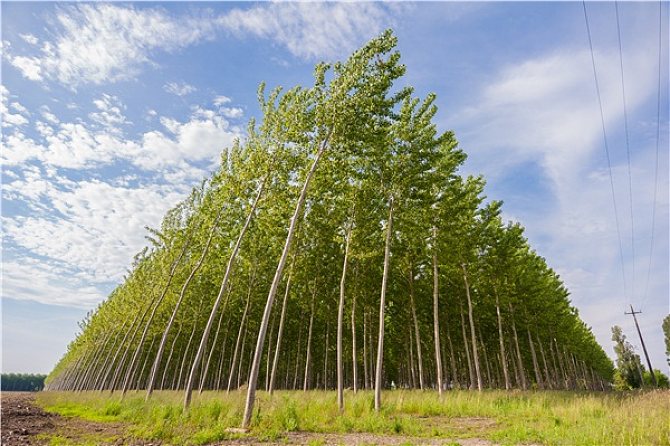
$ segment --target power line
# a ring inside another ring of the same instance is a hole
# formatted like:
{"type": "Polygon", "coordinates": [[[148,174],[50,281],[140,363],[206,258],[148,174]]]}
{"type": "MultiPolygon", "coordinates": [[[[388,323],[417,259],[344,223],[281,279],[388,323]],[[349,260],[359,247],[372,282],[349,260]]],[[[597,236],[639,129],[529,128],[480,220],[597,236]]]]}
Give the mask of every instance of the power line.
{"type": "Polygon", "coordinates": [[[656,144],[655,164],[654,187],[654,192],[652,208],[651,237],[649,255],[649,259],[646,282],[645,289],[642,301],[641,310],[647,300],[650,279],[654,241],[655,224],[658,184],[659,159],[660,143],[660,132],[661,122],[660,118],[661,106],[661,87],[662,65],[662,5],[663,1],[659,0],[658,53],[658,73],[657,96],[657,121],[656,144]]]}
{"type": "Polygon", "coordinates": [[[619,245],[620,257],[624,289],[624,296],[626,293],[626,279],[624,262],[623,249],[620,230],[613,177],[610,157],[605,124],[604,115],[597,73],[594,54],[592,41],[585,0],[582,0],[583,9],[587,32],[593,71],[597,96],[599,106],[605,151],[607,162],[611,189],[615,220],[619,245]]]}
{"type": "Polygon", "coordinates": [[[631,281],[631,300],[635,298],[635,248],[634,225],[633,198],[630,147],[626,100],[625,84],[621,32],[620,21],[619,16],[618,1],[614,0],[619,47],[620,63],[621,83],[624,119],[625,137],[627,157],[629,188],[631,235],[632,266],[631,281]]]}

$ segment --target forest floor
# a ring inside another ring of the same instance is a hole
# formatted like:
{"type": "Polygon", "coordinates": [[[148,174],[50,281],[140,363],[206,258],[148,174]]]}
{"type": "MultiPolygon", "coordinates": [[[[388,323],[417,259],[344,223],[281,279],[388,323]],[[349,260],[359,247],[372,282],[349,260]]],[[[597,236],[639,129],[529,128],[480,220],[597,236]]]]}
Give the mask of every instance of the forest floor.
{"type": "Polygon", "coordinates": [[[372,392],[345,393],[345,413],[338,413],[335,392],[314,391],[304,392],[277,391],[272,396],[260,391],[250,432],[237,431],[244,401],[244,391],[195,393],[193,403],[187,412],[182,409],[182,392],[156,391],[149,402],[145,401],[143,392],[130,392],[122,399],[118,393],[80,392],[2,393],[2,445],[242,445],[406,445],[410,444],[429,445],[469,446],[554,444],[559,445],[670,445],[670,391],[623,392],[506,391],[451,391],[440,397],[433,391],[396,391],[384,392],[382,413],[374,412],[372,392]]]}

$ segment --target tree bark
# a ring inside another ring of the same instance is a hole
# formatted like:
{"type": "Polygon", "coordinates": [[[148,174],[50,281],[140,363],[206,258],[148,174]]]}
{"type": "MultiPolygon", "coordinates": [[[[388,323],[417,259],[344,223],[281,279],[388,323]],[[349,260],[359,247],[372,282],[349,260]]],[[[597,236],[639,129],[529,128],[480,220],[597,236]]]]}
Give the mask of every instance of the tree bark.
{"type": "Polygon", "coordinates": [[[337,391],[338,407],[340,412],[344,412],[344,398],[343,353],[343,327],[345,296],[345,290],[347,267],[352,228],[352,224],[349,224],[347,231],[345,245],[345,249],[342,272],[341,276],[338,309],[337,336],[336,345],[337,353],[337,391]]]}
{"type": "Polygon", "coordinates": [[[293,265],[295,261],[295,255],[292,261],[292,265],[288,276],[283,300],[281,313],[278,330],[276,346],[275,348],[271,374],[268,393],[272,394],[274,390],[276,372],[278,364],[284,326],[286,311],[292,276],[293,265]]]}
{"type": "Polygon", "coordinates": [[[410,264],[409,273],[409,289],[411,309],[414,329],[414,338],[416,345],[419,386],[422,391],[424,387],[423,372],[423,367],[422,352],[419,327],[416,312],[416,308],[414,296],[414,289],[413,284],[414,278],[413,265],[410,264]]]}
{"type": "Polygon", "coordinates": [[[515,345],[518,364],[517,365],[518,371],[520,376],[521,384],[523,390],[527,390],[527,386],[521,353],[520,351],[517,332],[515,324],[515,320],[511,303],[510,302],[509,306],[512,319],[512,323],[513,335],[515,345]]]}
{"type": "Polygon", "coordinates": [[[162,359],[163,353],[169,334],[187,290],[192,280],[202,265],[207,255],[223,209],[224,207],[220,208],[210,229],[207,240],[200,257],[192,269],[189,275],[183,285],[173,311],[161,338],[154,362],[151,369],[145,400],[148,401],[152,394],[159,367],[162,359]]]}
{"type": "Polygon", "coordinates": [[[234,263],[238,254],[243,239],[247,231],[261,197],[270,174],[268,172],[263,179],[258,189],[256,196],[242,228],[239,234],[232,252],[229,258],[221,285],[213,306],[202,336],[199,347],[194,358],[185,391],[184,402],[184,408],[188,408],[191,400],[192,389],[195,383],[195,376],[208,342],[211,329],[216,315],[228,285],[234,263]]]}
{"type": "Polygon", "coordinates": [[[393,225],[393,217],[394,203],[392,194],[389,200],[389,215],[387,225],[387,229],[385,245],[384,264],[380,299],[379,322],[379,329],[377,351],[377,358],[375,372],[375,411],[379,412],[381,408],[382,371],[383,363],[384,324],[386,291],[389,272],[390,255],[393,225]]]}
{"type": "Polygon", "coordinates": [[[227,388],[226,393],[230,392],[235,372],[241,340],[244,333],[247,316],[250,305],[253,283],[254,281],[255,271],[250,273],[249,283],[247,297],[237,336],[233,357],[229,372],[227,388]]]}
{"type": "Polygon", "coordinates": [[[473,359],[475,368],[478,390],[481,391],[483,386],[478,357],[477,339],[476,337],[473,313],[473,308],[470,294],[470,290],[467,278],[467,273],[465,264],[461,264],[465,286],[468,305],[468,315],[471,334],[472,347],[473,359]]]}
{"type": "Polygon", "coordinates": [[[510,391],[511,385],[506,360],[506,354],[504,344],[504,338],[502,326],[502,320],[501,316],[499,300],[499,296],[496,288],[494,286],[494,292],[496,300],[496,308],[498,327],[499,338],[500,352],[501,362],[505,383],[505,389],[510,391]]]}
{"type": "Polygon", "coordinates": [[[241,424],[243,428],[248,428],[252,415],[257,384],[258,375],[266,333],[271,311],[292,242],[299,217],[301,214],[302,208],[305,201],[309,184],[316,170],[318,163],[326,149],[332,132],[332,128],[330,128],[317,153],[305,180],[291,220],[283,251],[281,256],[271,285],[262,319],[251,369],[243,419],[241,424]]]}
{"type": "Polygon", "coordinates": [[[353,390],[354,394],[357,393],[358,387],[357,364],[357,357],[356,334],[355,314],[356,306],[356,293],[354,293],[353,296],[351,319],[352,345],[352,370],[353,390]]]}
{"type": "Polygon", "coordinates": [[[465,320],[463,312],[462,305],[460,309],[461,323],[462,333],[465,350],[466,355],[467,365],[469,376],[469,388],[474,390],[475,380],[476,380],[473,366],[471,360],[470,350],[469,348],[465,325],[465,320]]]}
{"type": "Polygon", "coordinates": [[[315,300],[317,289],[317,283],[316,278],[314,282],[311,304],[310,309],[310,319],[308,333],[308,340],[307,344],[305,366],[303,386],[303,391],[307,391],[310,386],[311,382],[310,378],[311,356],[311,352],[312,338],[314,317],[315,305],[315,300]]]}
{"type": "Polygon", "coordinates": [[[436,373],[438,393],[441,397],[443,389],[442,364],[441,354],[440,339],[439,314],[439,281],[437,255],[437,228],[433,226],[433,250],[432,254],[433,272],[433,315],[434,335],[435,353],[436,373]]]}

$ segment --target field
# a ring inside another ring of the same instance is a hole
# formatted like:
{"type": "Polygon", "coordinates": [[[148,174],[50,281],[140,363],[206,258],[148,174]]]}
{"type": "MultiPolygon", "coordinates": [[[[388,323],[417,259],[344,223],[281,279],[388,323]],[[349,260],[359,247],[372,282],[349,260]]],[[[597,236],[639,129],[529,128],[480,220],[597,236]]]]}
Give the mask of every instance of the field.
{"type": "Polygon", "coordinates": [[[196,397],[190,410],[184,413],[181,403],[182,393],[157,391],[149,403],[145,402],[143,393],[130,393],[122,400],[118,394],[94,392],[67,393],[61,392],[43,392],[36,394],[35,404],[48,412],[57,414],[74,424],[84,422],[93,423],[79,435],[73,435],[66,421],[55,431],[39,433],[38,439],[47,444],[149,444],[358,444],[440,444],[455,445],[522,444],[579,445],[670,445],[670,391],[590,393],[551,391],[538,392],[470,391],[450,391],[441,398],[434,392],[396,390],[384,392],[384,410],[379,414],[374,413],[372,392],[345,393],[346,408],[343,414],[338,413],[335,392],[311,391],[307,393],[279,391],[271,395],[260,393],[250,432],[235,431],[242,414],[245,392],[206,392],[196,397]]]}

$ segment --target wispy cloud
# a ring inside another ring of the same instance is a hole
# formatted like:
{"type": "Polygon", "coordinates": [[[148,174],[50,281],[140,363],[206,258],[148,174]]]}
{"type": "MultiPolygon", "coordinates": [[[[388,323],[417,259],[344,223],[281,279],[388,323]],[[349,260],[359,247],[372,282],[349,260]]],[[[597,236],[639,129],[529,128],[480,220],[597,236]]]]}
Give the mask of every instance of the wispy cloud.
{"type": "MultiPolygon", "coordinates": [[[[173,52],[215,37],[222,31],[243,38],[249,36],[269,39],[299,58],[311,59],[340,56],[347,53],[392,23],[395,7],[374,3],[272,3],[246,8],[237,8],[216,17],[205,11],[197,15],[174,17],[161,8],[122,6],[110,4],[79,4],[58,7],[53,25],[49,29],[52,39],[44,41],[34,54],[13,55],[8,44],[4,52],[8,61],[28,79],[34,81],[53,80],[74,88],[86,83],[99,84],[134,79],[144,66],[157,66],[154,57],[157,52],[173,52]]],[[[168,83],[165,89],[180,96],[193,92],[192,87],[186,84],[168,83]]],[[[23,34],[22,39],[35,45],[40,41],[35,36],[23,34]]]]}
{"type": "Polygon", "coordinates": [[[179,96],[185,96],[198,90],[197,88],[187,83],[182,83],[170,82],[166,84],[163,87],[166,92],[179,96]]]}

